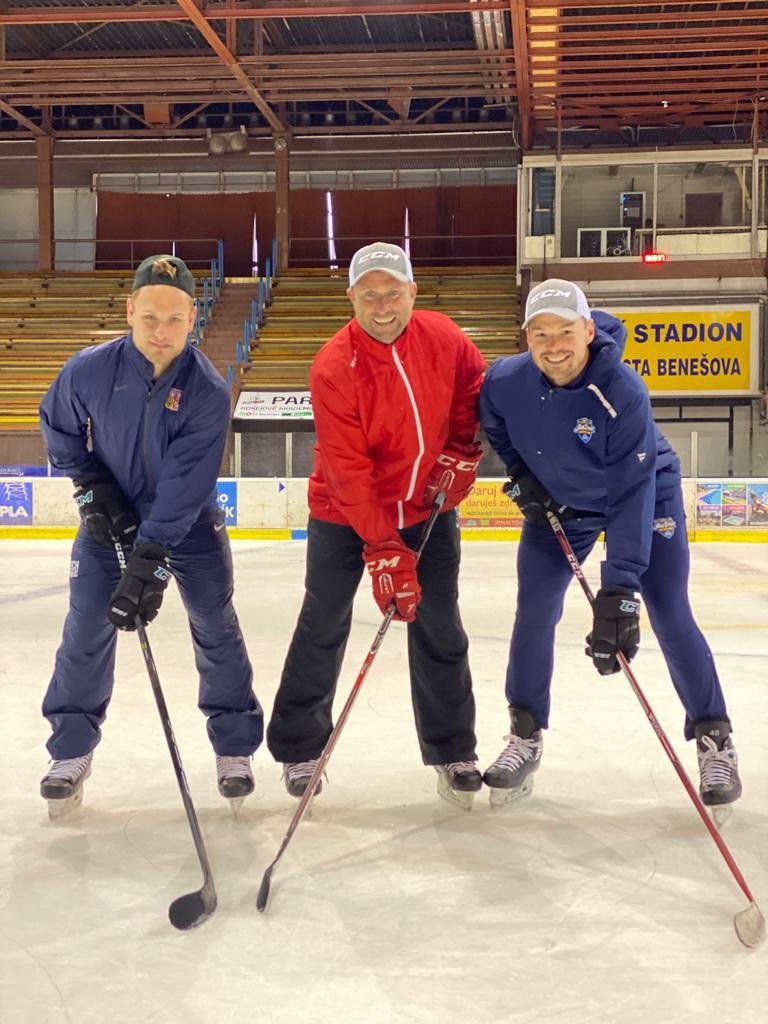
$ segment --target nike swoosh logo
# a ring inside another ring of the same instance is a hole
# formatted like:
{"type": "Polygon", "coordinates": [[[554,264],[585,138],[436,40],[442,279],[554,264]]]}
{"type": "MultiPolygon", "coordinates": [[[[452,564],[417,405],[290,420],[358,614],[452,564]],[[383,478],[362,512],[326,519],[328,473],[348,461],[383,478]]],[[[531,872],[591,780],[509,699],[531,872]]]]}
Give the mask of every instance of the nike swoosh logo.
{"type": "Polygon", "coordinates": [[[112,391],[116,392],[127,389],[128,385],[127,384],[125,385],[119,385],[114,387],[112,391]]]}
{"type": "Polygon", "coordinates": [[[214,524],[214,530],[217,532],[221,531],[224,528],[226,524],[222,523],[218,524],[214,524]]]}

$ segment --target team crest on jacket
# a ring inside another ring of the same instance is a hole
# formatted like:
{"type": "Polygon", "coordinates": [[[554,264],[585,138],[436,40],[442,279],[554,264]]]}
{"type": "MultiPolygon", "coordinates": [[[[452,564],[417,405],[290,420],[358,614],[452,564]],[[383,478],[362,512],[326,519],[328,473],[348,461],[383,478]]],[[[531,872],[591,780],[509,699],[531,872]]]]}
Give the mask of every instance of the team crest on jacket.
{"type": "Polygon", "coordinates": [[[676,528],[676,523],[673,517],[665,517],[654,520],[653,529],[655,532],[659,532],[665,539],[671,539],[675,532],[676,528]]]}
{"type": "Polygon", "coordinates": [[[166,408],[172,411],[178,411],[179,409],[182,395],[182,390],[175,388],[171,388],[169,391],[165,401],[165,408],[166,408]]]}
{"type": "Polygon", "coordinates": [[[579,439],[586,444],[590,442],[595,432],[595,427],[592,420],[586,417],[581,417],[577,419],[573,432],[579,437],[579,439]]]}

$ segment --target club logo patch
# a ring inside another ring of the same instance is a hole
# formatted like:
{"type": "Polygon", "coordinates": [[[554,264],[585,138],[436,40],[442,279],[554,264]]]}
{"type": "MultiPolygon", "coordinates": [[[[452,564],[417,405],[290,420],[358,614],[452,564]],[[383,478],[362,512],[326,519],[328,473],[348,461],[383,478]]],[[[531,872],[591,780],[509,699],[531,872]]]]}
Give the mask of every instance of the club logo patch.
{"type": "Polygon", "coordinates": [[[665,539],[671,539],[675,532],[677,525],[673,517],[665,517],[654,520],[653,529],[655,532],[659,532],[665,539]]]}
{"type": "Polygon", "coordinates": [[[164,404],[165,408],[175,412],[179,410],[182,394],[182,390],[175,388],[171,388],[168,393],[167,397],[164,404]]]}
{"type": "Polygon", "coordinates": [[[595,427],[592,420],[586,417],[579,417],[573,431],[582,442],[586,444],[590,442],[595,433],[595,427]]]}

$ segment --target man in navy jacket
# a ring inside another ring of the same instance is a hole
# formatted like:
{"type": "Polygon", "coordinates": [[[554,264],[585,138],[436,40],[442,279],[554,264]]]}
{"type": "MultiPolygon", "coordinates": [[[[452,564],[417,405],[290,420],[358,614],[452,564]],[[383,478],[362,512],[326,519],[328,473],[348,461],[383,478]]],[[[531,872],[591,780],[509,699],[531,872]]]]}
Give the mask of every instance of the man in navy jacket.
{"type": "Polygon", "coordinates": [[[127,307],[128,335],[81,351],[65,364],[40,404],[41,425],[51,464],[73,478],[81,523],[72,551],[69,610],[42,711],[54,730],[47,745],[53,761],[40,786],[54,816],[80,801],[113,689],[117,629],[134,630],[136,615],[145,624],[155,619],[171,576],[175,578],[188,615],[199,679],[199,706],[208,718],[208,734],[215,752],[220,793],[228,798],[242,798],[254,789],[250,758],[263,736],[263,712],[252,690],[252,671],[232,601],[233,577],[231,551],[217,500],[216,482],[229,422],[230,390],[209,361],[186,340],[196,318],[194,277],[181,259],[163,254],[145,259],[137,269],[127,307]],[[127,566],[121,577],[114,541],[126,548],[127,566]]]}
{"type": "Polygon", "coordinates": [[[630,660],[638,650],[641,595],[685,713],[685,737],[696,738],[702,802],[712,807],[732,803],[741,793],[737,757],[731,739],[731,726],[711,651],[694,620],[688,598],[689,554],[677,456],[653,421],[647,389],[638,374],[621,360],[627,330],[617,318],[600,311],[591,312],[583,292],[571,282],[552,278],[531,289],[525,312],[528,352],[497,360],[488,372],[480,396],[480,418],[489,439],[511,477],[504,489],[517,503],[525,519],[518,552],[518,599],[506,679],[506,693],[512,725],[508,745],[483,777],[492,790],[492,802],[503,803],[529,793],[542,753],[542,730],[548,727],[555,627],[562,614],[564,594],[573,574],[547,521],[546,511],[556,512],[580,563],[588,556],[603,529],[607,546],[586,651],[603,676],[619,671],[617,651],[630,660]]]}

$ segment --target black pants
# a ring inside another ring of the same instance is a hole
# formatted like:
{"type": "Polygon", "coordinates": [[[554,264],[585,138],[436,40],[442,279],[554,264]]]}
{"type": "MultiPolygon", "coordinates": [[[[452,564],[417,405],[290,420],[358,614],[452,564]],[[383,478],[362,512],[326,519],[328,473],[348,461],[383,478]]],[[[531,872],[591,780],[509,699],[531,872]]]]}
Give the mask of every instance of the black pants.
{"type": "MultiPolygon", "coordinates": [[[[267,733],[267,744],[276,761],[286,763],[319,757],[332,731],[332,704],[351,625],[353,601],[363,573],[362,541],[352,528],[310,518],[308,526],[306,593],[287,656],[267,733]]],[[[423,763],[440,764],[475,759],[475,709],[467,653],[468,643],[458,611],[458,575],[460,559],[460,535],[455,511],[439,515],[418,564],[418,577],[423,592],[414,622],[407,625],[412,700],[423,763]]],[[[417,524],[400,532],[405,543],[415,550],[424,524],[417,524]]]]}

